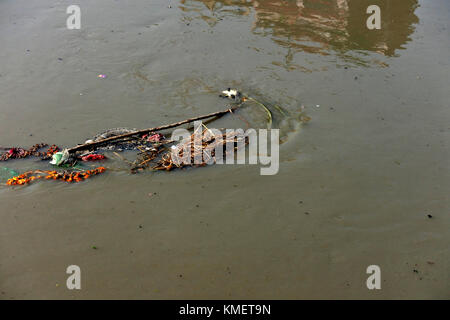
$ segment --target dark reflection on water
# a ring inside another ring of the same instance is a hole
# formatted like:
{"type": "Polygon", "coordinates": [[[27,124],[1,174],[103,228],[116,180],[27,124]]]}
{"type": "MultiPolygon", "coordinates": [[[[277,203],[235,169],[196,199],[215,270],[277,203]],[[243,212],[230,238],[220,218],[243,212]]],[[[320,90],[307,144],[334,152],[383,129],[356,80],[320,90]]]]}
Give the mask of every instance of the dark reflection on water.
{"type": "Polygon", "coordinates": [[[364,58],[347,55],[351,51],[365,51],[376,52],[386,56],[395,56],[399,49],[403,49],[415,29],[415,25],[419,20],[414,12],[418,5],[418,0],[403,0],[399,1],[387,0],[263,0],[256,1],[249,0],[182,0],[180,8],[184,11],[197,13],[196,17],[202,19],[213,26],[230,15],[236,15],[253,17],[252,33],[268,36],[278,45],[292,50],[324,55],[337,54],[356,63],[365,64],[364,58]],[[381,9],[381,30],[367,30],[366,21],[369,16],[366,12],[367,6],[377,4],[381,9]]]}

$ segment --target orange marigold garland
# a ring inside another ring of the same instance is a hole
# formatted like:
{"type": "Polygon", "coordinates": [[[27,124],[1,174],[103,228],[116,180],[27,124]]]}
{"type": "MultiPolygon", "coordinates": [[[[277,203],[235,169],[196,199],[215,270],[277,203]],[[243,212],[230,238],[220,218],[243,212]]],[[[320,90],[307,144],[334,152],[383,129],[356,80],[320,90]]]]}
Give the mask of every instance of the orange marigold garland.
{"type": "Polygon", "coordinates": [[[68,182],[79,182],[89,178],[94,175],[102,173],[107,169],[103,167],[99,167],[92,170],[87,170],[75,172],[64,171],[62,172],[42,170],[28,171],[22,174],[7,180],[6,185],[22,185],[27,184],[35,180],[44,178],[47,179],[60,180],[68,182]]]}

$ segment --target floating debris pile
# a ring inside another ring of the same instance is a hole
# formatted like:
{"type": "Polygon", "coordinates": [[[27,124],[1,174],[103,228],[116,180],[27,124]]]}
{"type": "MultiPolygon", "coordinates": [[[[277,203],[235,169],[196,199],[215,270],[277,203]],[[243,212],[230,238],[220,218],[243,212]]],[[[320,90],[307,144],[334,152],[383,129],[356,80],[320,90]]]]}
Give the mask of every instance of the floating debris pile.
{"type": "MultiPolygon", "coordinates": [[[[0,148],[6,151],[0,155],[0,161],[32,157],[38,157],[44,160],[51,159],[50,164],[57,167],[64,167],[66,170],[33,170],[8,178],[6,185],[23,185],[39,179],[79,182],[106,171],[108,169],[103,166],[88,170],[84,170],[78,163],[83,162],[105,161],[108,159],[102,152],[110,152],[127,164],[131,173],[136,173],[146,169],[170,171],[174,169],[205,166],[209,164],[219,163],[227,155],[238,150],[248,144],[248,137],[233,130],[228,130],[224,133],[211,130],[204,125],[196,128],[191,136],[176,144],[159,132],[204,119],[214,120],[227,114],[232,114],[247,101],[251,101],[263,109],[267,117],[267,124],[270,129],[273,118],[271,110],[263,103],[234,89],[228,88],[219,96],[233,102],[227,109],[169,124],[141,130],[126,128],[115,128],[104,131],[85,141],[85,143],[71,148],[63,149],[53,144],[45,151],[39,151],[48,145],[44,143],[37,144],[28,149],[19,147],[11,148],[0,148]],[[131,150],[137,151],[136,159],[132,162],[116,152],[131,150]],[[200,134],[200,141],[196,140],[200,134]]],[[[286,116],[286,112],[280,107],[273,105],[281,115],[286,116]]]]}
{"type": "MultiPolygon", "coordinates": [[[[217,162],[219,157],[223,158],[232,151],[235,151],[248,144],[248,137],[239,134],[235,131],[229,131],[223,134],[214,133],[206,127],[200,135],[203,137],[201,141],[196,141],[197,132],[194,132],[189,138],[182,141],[178,144],[171,147],[169,151],[163,154],[161,158],[156,163],[153,169],[158,170],[165,170],[169,171],[176,168],[193,167],[198,167],[205,166],[209,164],[213,164],[217,162]],[[221,154],[215,154],[218,150],[221,154]]],[[[201,128],[200,126],[197,130],[201,128]]]]}

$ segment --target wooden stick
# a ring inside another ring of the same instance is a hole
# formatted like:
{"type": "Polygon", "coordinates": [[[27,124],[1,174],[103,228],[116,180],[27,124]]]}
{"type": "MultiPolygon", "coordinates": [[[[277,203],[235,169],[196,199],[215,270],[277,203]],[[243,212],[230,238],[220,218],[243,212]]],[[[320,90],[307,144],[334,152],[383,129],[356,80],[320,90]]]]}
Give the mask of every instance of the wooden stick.
{"type": "Polygon", "coordinates": [[[69,153],[73,153],[79,151],[93,148],[113,141],[132,136],[137,135],[144,134],[150,132],[154,132],[163,130],[175,127],[198,120],[214,117],[219,117],[224,115],[229,112],[231,113],[237,109],[240,105],[236,105],[226,110],[212,113],[188,119],[178,122],[157,127],[145,129],[127,133],[120,135],[107,138],[97,141],[90,143],[80,145],[71,148],[67,150],[69,153]]]}

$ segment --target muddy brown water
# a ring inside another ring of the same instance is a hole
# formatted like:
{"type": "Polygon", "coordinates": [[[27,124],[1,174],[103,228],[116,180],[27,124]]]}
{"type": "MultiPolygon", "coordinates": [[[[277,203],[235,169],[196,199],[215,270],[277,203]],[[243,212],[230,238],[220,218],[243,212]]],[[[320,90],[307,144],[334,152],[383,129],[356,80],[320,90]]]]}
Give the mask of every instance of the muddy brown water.
{"type": "MultiPolygon", "coordinates": [[[[450,44],[449,29],[450,4],[446,1],[357,1],[351,0],[307,1],[193,1],[78,1],[82,11],[81,30],[66,29],[68,2],[48,1],[2,0],[0,6],[0,146],[30,146],[41,141],[71,147],[105,129],[115,127],[146,128],[224,109],[226,103],[216,96],[226,87],[237,87],[271,105],[277,103],[294,116],[302,106],[312,120],[303,126],[295,116],[283,117],[276,113],[274,124],[285,139],[280,148],[280,171],[274,176],[260,176],[258,165],[221,165],[175,172],[132,175],[124,171],[111,171],[82,183],[69,185],[48,180],[23,187],[0,187],[0,299],[163,298],[344,298],[450,298],[450,244],[449,105],[450,44]],[[382,29],[369,31],[365,26],[367,5],[376,3],[381,7],[382,29]],[[68,265],[80,265],[82,290],[67,290],[65,272],[68,265]],[[377,264],[381,269],[381,290],[366,289],[366,267],[377,264]]],[[[258,108],[250,107],[214,123],[219,128],[265,127],[264,116],[258,108]]],[[[18,170],[49,167],[44,163],[26,160],[0,164],[18,170]]],[[[119,162],[111,160],[107,166],[120,167],[119,162]]]]}

